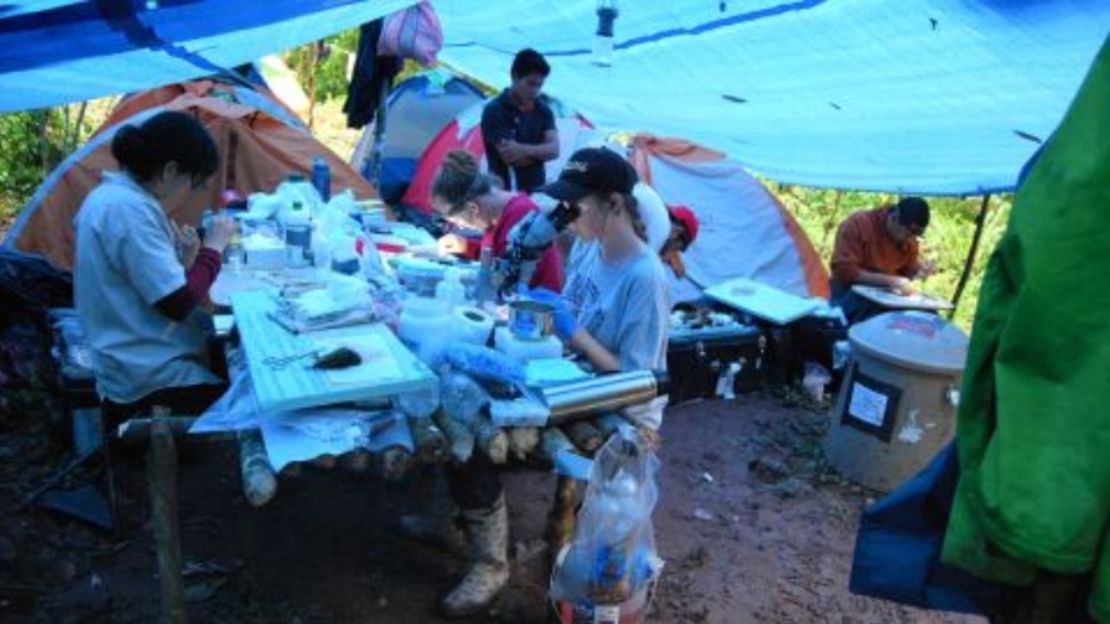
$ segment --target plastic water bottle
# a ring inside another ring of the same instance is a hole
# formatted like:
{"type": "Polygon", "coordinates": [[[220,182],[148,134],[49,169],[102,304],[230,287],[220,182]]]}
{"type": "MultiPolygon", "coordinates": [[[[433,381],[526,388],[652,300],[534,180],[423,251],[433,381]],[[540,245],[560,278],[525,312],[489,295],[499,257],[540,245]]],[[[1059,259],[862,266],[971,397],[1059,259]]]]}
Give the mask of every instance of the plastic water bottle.
{"type": "Polygon", "coordinates": [[[458,270],[450,268],[446,270],[445,278],[436,286],[436,299],[442,302],[447,309],[452,309],[458,306],[463,305],[466,301],[466,290],[461,281],[461,276],[458,270]]]}
{"type": "Polygon", "coordinates": [[[329,202],[331,195],[331,178],[330,169],[325,159],[321,157],[314,157],[312,167],[312,183],[320,195],[324,202],[329,202]]]}
{"type": "Polygon", "coordinates": [[[293,201],[289,211],[285,216],[283,223],[288,260],[288,265],[294,267],[304,266],[308,254],[305,252],[310,251],[312,229],[311,224],[311,217],[300,201],[293,201]]]}

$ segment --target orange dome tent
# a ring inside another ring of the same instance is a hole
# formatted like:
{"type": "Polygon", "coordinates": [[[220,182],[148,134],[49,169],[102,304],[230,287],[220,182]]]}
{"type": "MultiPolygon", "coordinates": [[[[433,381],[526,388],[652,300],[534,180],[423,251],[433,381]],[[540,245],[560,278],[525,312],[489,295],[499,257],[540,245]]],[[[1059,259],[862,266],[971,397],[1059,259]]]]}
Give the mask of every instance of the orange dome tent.
{"type": "Polygon", "coordinates": [[[297,118],[268,93],[245,86],[212,80],[202,80],[170,85],[125,98],[89,142],[76,151],[51,173],[22,210],[3,243],[20,251],[42,254],[55,265],[68,270],[72,267],[74,236],[72,222],[86,194],[99,183],[101,172],[118,167],[110,152],[110,143],[117,129],[124,123],[138,123],[163,110],[186,111],[196,116],[214,137],[221,157],[220,168],[204,188],[182,193],[165,201],[173,218],[180,223],[199,224],[205,208],[217,205],[220,193],[231,188],[243,195],[271,191],[290,173],[309,174],[313,157],[325,157],[331,168],[333,193],[350,188],[359,199],[374,196],[374,189],[353,168],[310,135],[297,118]]]}

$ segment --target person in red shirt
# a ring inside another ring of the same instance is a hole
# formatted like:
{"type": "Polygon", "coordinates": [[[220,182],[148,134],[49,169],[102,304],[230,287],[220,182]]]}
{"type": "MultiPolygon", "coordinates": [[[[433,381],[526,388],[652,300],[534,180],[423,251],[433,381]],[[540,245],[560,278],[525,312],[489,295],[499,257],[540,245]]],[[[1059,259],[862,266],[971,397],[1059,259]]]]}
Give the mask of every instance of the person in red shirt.
{"type": "Polygon", "coordinates": [[[920,197],[907,197],[892,205],[886,205],[853,214],[841,224],[838,230],[831,262],[831,303],[841,308],[849,322],[859,322],[885,310],[852,292],[852,284],[864,284],[888,288],[900,294],[913,295],[917,290],[912,280],[929,274],[932,270],[931,263],[921,262],[918,238],[924,234],[930,218],[929,205],[920,197]]]}
{"type": "MultiPolygon", "coordinates": [[[[480,453],[475,453],[468,463],[459,466],[451,465],[446,468],[447,483],[452,498],[458,509],[458,517],[453,519],[436,518],[433,514],[401,517],[400,529],[407,537],[440,542],[461,542],[455,522],[464,527],[469,549],[469,566],[463,577],[440,602],[439,613],[452,618],[478,614],[484,611],[508,581],[508,515],[498,468],[480,453]]],[[[538,206],[525,193],[515,193],[504,190],[493,176],[480,172],[477,159],[466,151],[453,151],[448,153],[433,183],[431,204],[448,221],[460,227],[483,231],[482,248],[490,250],[495,258],[506,253],[511,229],[538,206]]],[[[528,286],[558,292],[562,290],[564,278],[562,260],[555,245],[550,245],[541,255],[528,286]]],[[[466,240],[452,233],[440,239],[440,252],[464,254],[468,251],[466,240]]]]}
{"type": "MultiPolygon", "coordinates": [[[[483,231],[481,249],[490,248],[494,259],[505,253],[508,245],[508,236],[513,227],[531,211],[540,209],[525,193],[512,193],[501,188],[493,177],[479,171],[477,159],[468,152],[456,149],[447,154],[432,186],[432,206],[449,222],[459,227],[483,231]]],[[[532,288],[541,287],[557,292],[561,291],[564,277],[561,257],[553,244],[543,252],[528,286],[532,288]]],[[[439,240],[439,252],[449,254],[470,255],[466,239],[456,234],[447,234],[439,240]]]]}

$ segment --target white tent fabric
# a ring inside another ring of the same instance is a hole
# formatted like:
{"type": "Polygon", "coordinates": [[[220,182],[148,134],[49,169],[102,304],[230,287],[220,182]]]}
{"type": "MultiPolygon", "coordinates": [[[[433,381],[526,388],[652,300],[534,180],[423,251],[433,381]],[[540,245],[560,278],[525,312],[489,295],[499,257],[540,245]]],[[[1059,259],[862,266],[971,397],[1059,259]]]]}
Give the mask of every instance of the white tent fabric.
{"type": "Polygon", "coordinates": [[[1011,189],[1022,164],[1053,131],[1110,28],[1110,3],[1105,0],[745,0],[673,0],[669,2],[621,2],[615,28],[616,49],[611,68],[594,65],[590,53],[597,25],[596,0],[521,0],[493,5],[476,0],[449,0],[436,3],[448,39],[440,58],[459,70],[494,85],[506,85],[513,53],[530,46],[545,54],[553,68],[546,89],[559,95],[601,127],[648,130],[660,136],[680,136],[726,152],[749,168],[783,182],[817,186],[934,194],[969,194],[1011,189]]]}
{"type": "MultiPolygon", "coordinates": [[[[745,277],[802,297],[809,297],[809,291],[798,248],[786,231],[778,205],[764,186],[734,161],[725,160],[702,163],[686,163],[666,158],[651,157],[650,162],[653,185],[665,201],[684,204],[693,210],[699,219],[699,236],[683,255],[688,275],[699,284],[709,287],[737,277],[745,277]]],[[[675,301],[693,300],[702,296],[702,290],[687,278],[672,282],[672,295],[675,301]]]]}

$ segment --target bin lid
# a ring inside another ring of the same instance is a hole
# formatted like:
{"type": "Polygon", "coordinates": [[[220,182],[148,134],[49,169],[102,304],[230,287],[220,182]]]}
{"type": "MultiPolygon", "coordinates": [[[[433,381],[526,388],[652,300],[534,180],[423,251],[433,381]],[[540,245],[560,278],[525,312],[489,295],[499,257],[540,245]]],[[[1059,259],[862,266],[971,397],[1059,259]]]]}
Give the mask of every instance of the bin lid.
{"type": "Polygon", "coordinates": [[[882,314],[849,328],[849,339],[854,349],[859,349],[876,358],[884,360],[912,369],[930,372],[948,374],[961,372],[966,358],[968,338],[961,330],[938,316],[920,311],[896,311],[882,314]]]}

